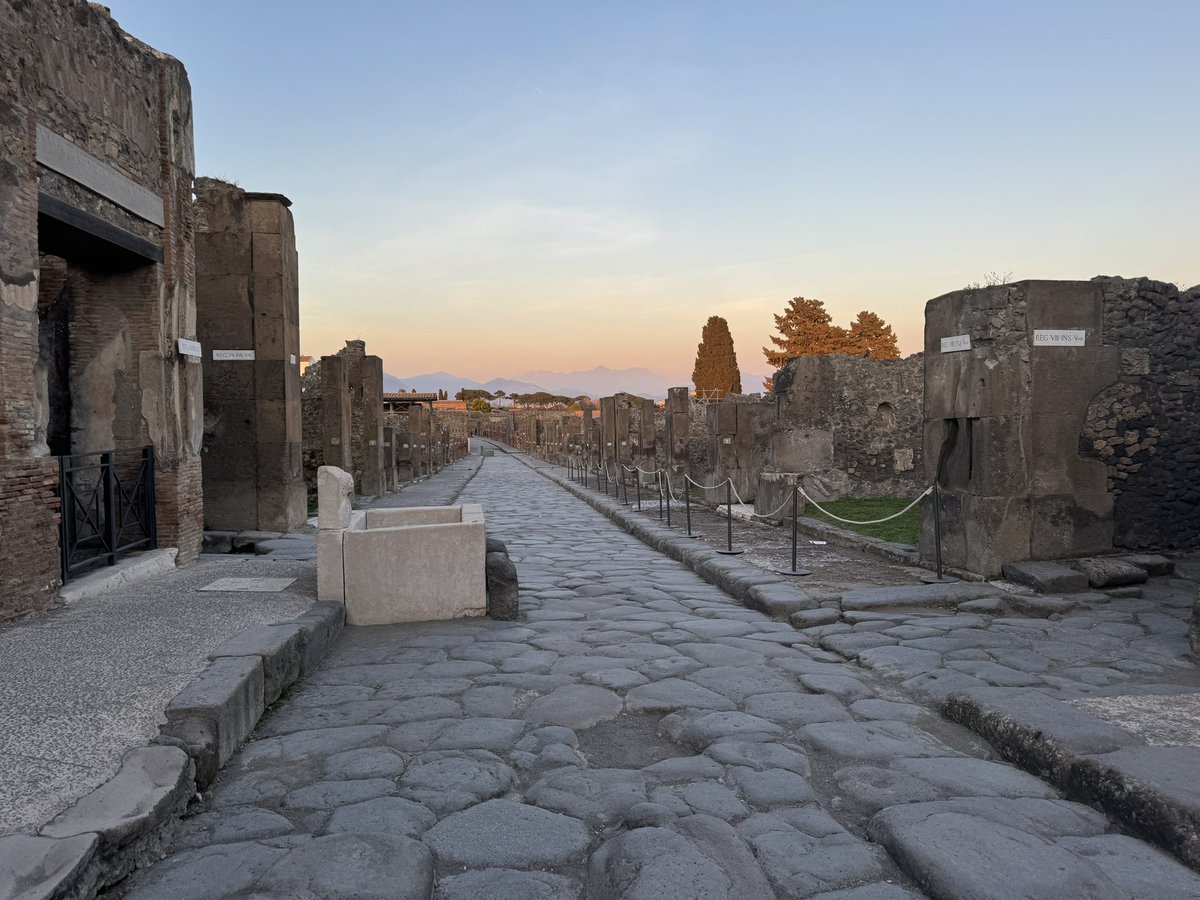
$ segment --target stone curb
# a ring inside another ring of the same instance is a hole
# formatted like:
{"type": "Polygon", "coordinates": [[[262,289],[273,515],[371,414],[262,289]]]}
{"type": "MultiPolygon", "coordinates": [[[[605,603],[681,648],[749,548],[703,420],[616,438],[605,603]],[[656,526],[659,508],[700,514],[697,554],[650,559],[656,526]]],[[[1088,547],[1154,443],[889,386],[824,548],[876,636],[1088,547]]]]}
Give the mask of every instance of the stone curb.
{"type": "Polygon", "coordinates": [[[1121,822],[1132,833],[1170,853],[1194,869],[1200,869],[1200,809],[1195,802],[1194,773],[1200,762],[1200,749],[1189,747],[1150,747],[1141,736],[1098,719],[1070,705],[1033,689],[1021,692],[992,688],[950,694],[943,705],[943,714],[984,738],[1008,761],[1055,785],[1070,799],[1087,804],[1121,822]]]}
{"type": "Polygon", "coordinates": [[[785,621],[791,613],[817,608],[819,604],[805,592],[784,579],[761,568],[721,554],[705,545],[681,536],[674,530],[629,513],[620,503],[584,490],[567,479],[533,465],[515,453],[509,453],[529,468],[557,484],[604,515],[628,533],[654,549],[685,565],[706,581],[718,587],[747,607],[785,621]]]}
{"type": "Polygon", "coordinates": [[[210,653],[208,665],[170,701],[165,711],[168,720],[153,743],[126,752],[118,773],[50,821],[37,836],[19,833],[0,836],[0,899],[90,900],[137,869],[160,859],[193,795],[209,785],[223,764],[252,731],[264,711],[289,685],[315,668],[329,651],[344,625],[344,608],[340,603],[315,602],[305,614],[290,622],[250,627],[210,653]]]}

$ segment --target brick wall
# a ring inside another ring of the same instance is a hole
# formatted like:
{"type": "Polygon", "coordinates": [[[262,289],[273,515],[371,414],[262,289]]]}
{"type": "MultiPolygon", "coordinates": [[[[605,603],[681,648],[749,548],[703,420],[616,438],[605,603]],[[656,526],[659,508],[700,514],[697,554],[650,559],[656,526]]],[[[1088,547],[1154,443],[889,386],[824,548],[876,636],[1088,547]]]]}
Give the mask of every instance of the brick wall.
{"type": "Polygon", "coordinates": [[[0,461],[0,620],[28,611],[43,608],[53,600],[60,585],[59,504],[57,495],[58,469],[55,460],[44,457],[22,461],[0,461]]]}

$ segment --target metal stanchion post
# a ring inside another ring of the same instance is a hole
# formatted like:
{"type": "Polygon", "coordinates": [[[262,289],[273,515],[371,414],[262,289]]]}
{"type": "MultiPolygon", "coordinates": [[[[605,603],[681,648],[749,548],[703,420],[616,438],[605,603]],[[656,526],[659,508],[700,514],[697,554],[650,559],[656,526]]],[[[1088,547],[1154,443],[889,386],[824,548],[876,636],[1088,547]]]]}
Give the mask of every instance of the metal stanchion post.
{"type": "Polygon", "coordinates": [[[727,549],[715,551],[724,555],[736,555],[745,552],[740,549],[734,549],[732,543],[732,483],[731,479],[726,479],[727,495],[727,549]]]}
{"type": "Polygon", "coordinates": [[[642,510],[641,482],[640,477],[640,473],[635,474],[635,480],[637,488],[637,506],[638,512],[642,510]]]}
{"type": "Polygon", "coordinates": [[[803,576],[810,575],[811,571],[797,569],[798,527],[798,485],[793,484],[792,493],[791,529],[792,533],[791,556],[791,570],[776,570],[778,574],[794,576],[803,576]]]}
{"type": "Polygon", "coordinates": [[[949,583],[958,582],[958,578],[944,575],[943,570],[941,531],[940,518],[940,502],[938,488],[936,481],[933,486],[932,496],[934,523],[935,575],[922,575],[921,580],[926,583],[949,583]]]}
{"type": "Polygon", "coordinates": [[[656,478],[659,501],[659,509],[658,516],[661,521],[663,519],[663,515],[664,493],[662,485],[661,478],[656,478]]]}
{"type": "Polygon", "coordinates": [[[621,483],[623,498],[622,502],[626,505],[629,505],[628,492],[628,481],[627,472],[622,468],[622,476],[621,483]]]}
{"type": "Polygon", "coordinates": [[[671,505],[673,490],[672,492],[669,476],[669,470],[661,470],[661,479],[666,483],[666,495],[665,499],[666,505],[666,524],[668,528],[672,528],[676,527],[672,523],[672,516],[671,505]]]}

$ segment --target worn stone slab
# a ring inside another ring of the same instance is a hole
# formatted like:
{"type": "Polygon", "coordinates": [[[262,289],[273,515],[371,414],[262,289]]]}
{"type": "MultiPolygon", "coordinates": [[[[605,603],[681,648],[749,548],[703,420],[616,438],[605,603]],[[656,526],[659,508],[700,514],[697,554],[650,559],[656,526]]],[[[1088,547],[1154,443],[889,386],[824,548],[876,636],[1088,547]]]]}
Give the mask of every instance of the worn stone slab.
{"type": "Polygon", "coordinates": [[[747,591],[745,602],[747,607],[758,610],[775,619],[786,619],[795,612],[817,608],[817,602],[802,590],[787,584],[766,584],[754,586],[747,591]]]}
{"type": "Polygon", "coordinates": [[[716,861],[707,856],[691,841],[671,830],[659,827],[647,827],[625,832],[611,839],[593,854],[589,862],[587,888],[588,896],[629,900],[733,900],[740,895],[735,893],[733,880],[716,861]]]}
{"type": "Polygon", "coordinates": [[[1164,556],[1156,554],[1131,554],[1119,557],[1119,559],[1143,569],[1149,576],[1153,577],[1170,575],[1174,571],[1175,565],[1174,561],[1164,556]]]}
{"type": "Polygon", "coordinates": [[[318,601],[311,606],[307,612],[290,623],[270,627],[287,627],[291,625],[299,626],[301,633],[300,675],[307,675],[317,669],[335,642],[345,623],[345,608],[342,603],[334,601],[318,601]]]}
{"type": "Polygon", "coordinates": [[[255,657],[224,657],[211,661],[207,667],[171,700],[164,712],[168,722],[159,728],[162,735],[179,741],[195,763],[197,788],[201,790],[211,783],[220,767],[226,763],[240,744],[248,737],[265,709],[262,659],[255,657]]]}
{"type": "Polygon", "coordinates": [[[58,839],[15,833],[0,836],[0,896],[10,900],[47,900],[92,896],[96,886],[96,875],[88,870],[100,841],[94,833],[58,839]]]}
{"type": "Polygon", "coordinates": [[[1088,587],[1088,580],[1085,574],[1062,564],[1044,561],[1006,562],[1001,569],[1005,579],[1011,582],[1029,587],[1046,594],[1073,593],[1086,591],[1088,587]]]}
{"type": "Polygon", "coordinates": [[[618,695],[608,689],[596,686],[575,684],[563,686],[535,700],[525,711],[524,718],[533,724],[558,725],[575,729],[586,728],[617,715],[622,709],[623,701],[618,695]]]}
{"type": "Polygon", "coordinates": [[[297,898],[318,897],[333,900],[428,900],[432,892],[433,876],[433,859],[430,850],[419,841],[401,835],[376,833],[354,833],[322,836],[299,845],[265,872],[254,886],[264,894],[297,898]]]}
{"type": "Polygon", "coordinates": [[[219,646],[209,654],[210,661],[222,657],[242,657],[257,656],[262,660],[264,683],[264,701],[267,706],[274,703],[285,689],[300,676],[304,638],[302,627],[294,622],[253,627],[245,630],[219,646]]]}
{"type": "Polygon", "coordinates": [[[1084,574],[1092,588],[1110,588],[1144,583],[1148,577],[1147,571],[1141,567],[1130,562],[1114,557],[1098,557],[1067,560],[1066,565],[1084,574]]]}
{"type": "Polygon", "coordinates": [[[865,610],[884,607],[923,607],[954,606],[961,602],[996,596],[997,589],[985,583],[960,582],[945,584],[930,584],[865,588],[844,592],[841,599],[841,610],[865,610]]]}
{"type": "Polygon", "coordinates": [[[582,896],[582,885],[572,879],[556,874],[533,871],[528,872],[510,869],[486,868],[444,878],[438,882],[438,900],[579,900],[582,896]]]}
{"type": "Polygon", "coordinates": [[[1078,756],[1105,753],[1145,743],[1141,738],[1042,692],[1029,689],[973,688],[949,695],[943,707],[946,716],[964,725],[989,741],[1001,756],[1039,777],[1063,784],[1074,760],[1078,756]]]}
{"type": "Polygon", "coordinates": [[[890,852],[905,872],[935,897],[943,898],[976,898],[980,900],[1006,900],[1016,897],[1032,900],[1113,900],[1125,897],[1095,865],[1074,855],[1038,835],[959,812],[934,812],[921,816],[919,808],[937,804],[918,804],[885,810],[872,819],[868,830],[872,838],[890,852]]]}
{"type": "Polygon", "coordinates": [[[1196,777],[1200,769],[1200,747],[1135,747],[1077,759],[1071,765],[1065,786],[1071,794],[1087,801],[1123,822],[1136,834],[1166,849],[1194,868],[1200,868],[1200,780],[1196,777]]]}
{"type": "Polygon", "coordinates": [[[591,840],[590,832],[579,819],[509,800],[493,799],[446,817],[425,834],[424,840],[443,864],[473,867],[490,867],[523,869],[559,866],[578,861],[591,840]]]}

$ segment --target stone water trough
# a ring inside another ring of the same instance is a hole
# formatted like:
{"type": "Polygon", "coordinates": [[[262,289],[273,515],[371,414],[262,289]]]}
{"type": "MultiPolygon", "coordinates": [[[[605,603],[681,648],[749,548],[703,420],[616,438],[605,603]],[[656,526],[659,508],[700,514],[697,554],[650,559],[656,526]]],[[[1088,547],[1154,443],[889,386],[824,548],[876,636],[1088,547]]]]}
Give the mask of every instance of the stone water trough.
{"type": "Polygon", "coordinates": [[[373,625],[482,616],[487,612],[487,587],[485,571],[486,537],[482,507],[476,503],[453,506],[353,510],[353,477],[337,467],[323,466],[318,471],[318,599],[344,602],[348,625],[373,625]]]}

